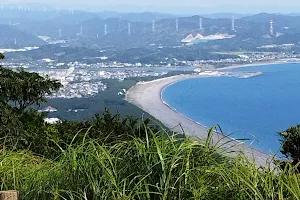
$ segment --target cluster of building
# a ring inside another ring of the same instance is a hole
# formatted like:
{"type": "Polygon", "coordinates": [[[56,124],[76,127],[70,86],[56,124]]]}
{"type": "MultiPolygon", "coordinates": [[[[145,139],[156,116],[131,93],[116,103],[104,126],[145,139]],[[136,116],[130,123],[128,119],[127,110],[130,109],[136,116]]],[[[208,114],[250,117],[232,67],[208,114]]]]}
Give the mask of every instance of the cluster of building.
{"type": "MultiPolygon", "coordinates": [[[[49,98],[84,98],[97,95],[98,93],[107,89],[107,85],[102,81],[106,79],[115,79],[122,81],[127,78],[134,77],[161,76],[167,72],[163,72],[154,70],[156,66],[152,65],[143,65],[140,63],[129,64],[129,63],[109,62],[105,63],[89,64],[81,62],[60,63],[47,58],[41,60],[29,63],[2,63],[5,67],[15,68],[20,67],[29,68],[26,70],[37,72],[44,76],[48,75],[51,78],[59,80],[63,85],[62,89],[49,98]]],[[[184,61],[178,61],[178,65],[195,67],[208,65],[211,66],[226,66],[238,64],[242,64],[280,60],[295,60],[300,59],[300,55],[296,54],[291,51],[285,52],[275,52],[271,53],[259,52],[237,53],[238,58],[233,58],[210,60],[184,61]]],[[[264,46],[264,48],[271,48],[271,46],[264,46]]],[[[289,47],[292,45],[286,45],[283,47],[289,47]]],[[[169,62],[167,66],[172,66],[169,62]]]]}
{"type": "Polygon", "coordinates": [[[48,76],[61,82],[63,86],[58,92],[53,94],[52,96],[48,96],[48,98],[68,98],[66,99],[75,98],[85,98],[97,95],[99,92],[107,90],[107,85],[103,83],[103,80],[108,79],[118,79],[120,82],[127,78],[134,77],[159,76],[164,73],[160,73],[151,71],[137,70],[118,69],[104,70],[102,69],[98,71],[98,70],[87,68],[87,69],[71,67],[68,69],[53,69],[49,68],[35,69],[34,71],[39,73],[43,76],[48,76]]]}
{"type": "Polygon", "coordinates": [[[75,98],[85,98],[97,95],[99,92],[104,91],[107,89],[107,86],[100,81],[96,82],[92,82],[94,83],[89,82],[85,82],[71,83],[64,85],[58,92],[53,94],[54,95],[47,97],[50,98],[64,98],[68,99],[75,98]]]}
{"type": "MultiPolygon", "coordinates": [[[[76,79],[80,78],[89,79],[94,76],[99,77],[99,72],[102,79],[103,78],[110,78],[123,79],[128,77],[143,76],[154,75],[158,74],[149,74],[149,72],[144,72],[140,70],[141,68],[162,67],[170,67],[174,65],[180,65],[197,66],[203,64],[215,65],[222,64],[231,64],[250,63],[264,61],[270,61],[282,59],[300,58],[300,54],[296,54],[292,51],[282,51],[278,52],[267,53],[263,52],[244,53],[236,54],[239,58],[219,59],[204,60],[188,61],[179,61],[175,59],[167,59],[159,64],[126,63],[106,61],[105,59],[106,57],[101,58],[102,61],[98,63],[89,64],[85,62],[77,62],[79,61],[71,62],[57,62],[48,58],[41,59],[36,61],[24,62],[12,62],[0,63],[1,64],[8,67],[15,68],[22,67],[36,70],[41,71],[45,69],[55,70],[55,74],[59,72],[59,69],[63,69],[63,72],[66,68],[73,69],[82,69],[86,72],[79,71],[78,73],[68,77],[69,80],[74,81],[82,81],[76,79]],[[115,69],[115,71],[111,71],[111,69],[115,69]]],[[[277,48],[282,49],[291,49],[295,44],[284,44],[282,45],[268,45],[257,47],[258,50],[265,49],[265,50],[277,48]]]]}
{"type": "Polygon", "coordinates": [[[48,98],[83,98],[93,96],[97,94],[101,91],[102,91],[106,90],[107,86],[98,79],[94,79],[86,73],[74,73],[75,69],[76,68],[69,68],[68,70],[58,69],[59,70],[50,69],[49,71],[43,67],[42,71],[36,71],[39,73],[43,76],[48,76],[51,78],[58,80],[62,83],[63,87],[56,93],[54,93],[52,97],[48,96],[48,98]]]}
{"type": "MultiPolygon", "coordinates": [[[[106,61],[106,58],[108,57],[97,57],[102,61],[100,62],[88,64],[84,62],[77,62],[79,61],[64,63],[48,63],[49,66],[58,67],[64,66],[67,67],[86,68],[96,69],[103,68],[117,68],[142,67],[158,67],[161,65],[149,64],[143,64],[138,62],[136,63],[126,63],[114,61],[106,61]]],[[[97,58],[92,58],[95,59],[97,58]]]]}
{"type": "Polygon", "coordinates": [[[220,64],[225,65],[229,65],[245,63],[267,62],[271,61],[282,60],[295,60],[300,59],[300,55],[299,54],[295,54],[292,52],[286,52],[270,53],[258,52],[255,52],[251,53],[246,53],[238,55],[238,58],[232,58],[213,60],[207,60],[187,61],[186,64],[189,65],[195,66],[204,65],[211,65],[215,66],[220,64]]]}
{"type": "Polygon", "coordinates": [[[96,70],[102,69],[121,68],[119,69],[130,68],[152,67],[158,67],[165,66],[167,65],[157,64],[153,64],[131,63],[126,63],[113,61],[106,61],[90,64],[88,64],[84,62],[77,62],[79,61],[71,62],[57,62],[51,59],[47,58],[44,58],[36,61],[18,62],[11,62],[13,61],[8,62],[6,61],[0,62],[1,65],[6,66],[12,68],[18,68],[22,67],[26,69],[29,68],[41,68],[60,69],[71,68],[71,67],[87,69],[98,69],[96,70]]]}

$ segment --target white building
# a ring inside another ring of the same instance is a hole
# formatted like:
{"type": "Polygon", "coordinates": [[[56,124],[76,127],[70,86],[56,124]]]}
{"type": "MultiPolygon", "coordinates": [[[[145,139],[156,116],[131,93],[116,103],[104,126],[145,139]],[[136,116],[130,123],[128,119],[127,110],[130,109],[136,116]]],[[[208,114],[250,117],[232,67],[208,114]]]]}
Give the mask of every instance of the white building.
{"type": "Polygon", "coordinates": [[[47,123],[52,124],[56,124],[62,121],[58,118],[46,118],[43,120],[47,123]]]}

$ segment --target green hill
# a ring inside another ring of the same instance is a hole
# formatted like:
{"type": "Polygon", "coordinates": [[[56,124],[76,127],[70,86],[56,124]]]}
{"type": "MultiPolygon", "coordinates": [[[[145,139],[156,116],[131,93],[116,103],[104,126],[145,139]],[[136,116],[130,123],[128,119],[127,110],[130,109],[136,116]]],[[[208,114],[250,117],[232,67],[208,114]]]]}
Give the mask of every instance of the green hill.
{"type": "Polygon", "coordinates": [[[15,27],[6,25],[1,25],[0,23],[0,39],[1,37],[0,43],[0,47],[15,48],[21,47],[40,46],[45,44],[47,43],[40,39],[38,37],[22,31],[15,27]]]}

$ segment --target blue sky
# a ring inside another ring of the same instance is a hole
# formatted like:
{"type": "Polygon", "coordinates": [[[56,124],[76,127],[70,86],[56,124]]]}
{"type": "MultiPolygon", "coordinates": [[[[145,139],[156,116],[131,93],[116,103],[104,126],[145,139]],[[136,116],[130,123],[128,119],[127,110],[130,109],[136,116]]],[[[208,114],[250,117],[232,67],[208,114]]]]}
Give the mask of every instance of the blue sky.
{"type": "MultiPolygon", "coordinates": [[[[84,3],[87,4],[123,4],[146,5],[162,5],[164,6],[172,4],[174,6],[186,5],[209,6],[224,4],[242,4],[263,5],[272,4],[281,5],[285,6],[289,4],[292,6],[293,5],[300,5],[300,1],[298,0],[243,0],[190,0],[183,0],[185,1],[179,0],[85,0],[84,3]]],[[[43,3],[63,3],[61,2],[68,3],[81,3],[84,1],[80,0],[63,0],[65,1],[57,0],[2,0],[2,2],[9,3],[21,3],[19,2],[26,3],[36,2],[43,3]]]]}
{"type": "Polygon", "coordinates": [[[1,3],[8,4],[15,3],[20,4],[29,3],[33,3],[50,4],[58,6],[92,9],[95,10],[111,10],[128,12],[149,11],[165,12],[176,13],[202,13],[231,12],[246,13],[269,12],[281,12],[285,13],[294,12],[300,12],[300,0],[230,0],[83,0],[85,1],[79,0],[0,0],[1,3]]]}

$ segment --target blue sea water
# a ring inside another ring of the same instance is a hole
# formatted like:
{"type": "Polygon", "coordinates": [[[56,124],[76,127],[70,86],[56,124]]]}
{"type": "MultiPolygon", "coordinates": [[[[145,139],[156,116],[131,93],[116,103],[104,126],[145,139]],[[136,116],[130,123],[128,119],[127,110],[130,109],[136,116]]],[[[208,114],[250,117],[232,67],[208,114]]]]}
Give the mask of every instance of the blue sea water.
{"type": "Polygon", "coordinates": [[[214,77],[193,79],[189,79],[178,82],[169,86],[163,91],[162,98],[172,107],[184,115],[210,128],[216,124],[220,125],[225,134],[232,134],[231,137],[245,139],[251,139],[246,142],[265,152],[274,154],[279,152],[280,148],[279,137],[277,133],[286,130],[289,126],[300,124],[300,64],[281,64],[279,65],[270,65],[241,68],[234,70],[238,71],[255,72],[259,71],[264,73],[261,75],[245,79],[241,79],[236,77],[214,77]]]}

